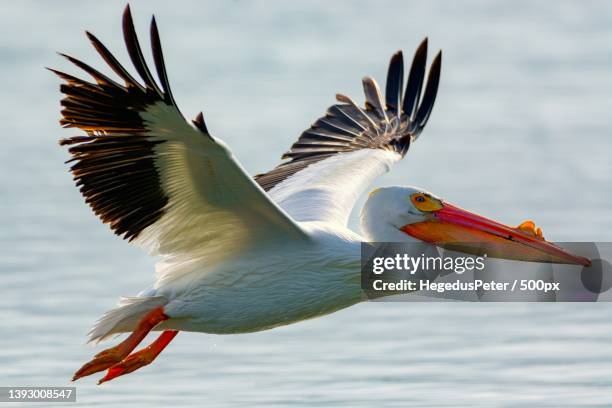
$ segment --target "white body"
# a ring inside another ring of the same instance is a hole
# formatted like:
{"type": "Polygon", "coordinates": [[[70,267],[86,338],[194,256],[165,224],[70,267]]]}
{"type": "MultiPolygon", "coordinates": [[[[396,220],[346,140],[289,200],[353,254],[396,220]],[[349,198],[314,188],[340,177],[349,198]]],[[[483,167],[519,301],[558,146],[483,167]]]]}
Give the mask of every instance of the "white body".
{"type": "Polygon", "coordinates": [[[360,237],[348,230],[335,230],[316,223],[304,223],[303,227],[312,234],[313,242],[289,242],[265,246],[246,251],[238,257],[210,268],[203,266],[199,273],[189,274],[169,285],[158,285],[151,294],[165,297],[169,301],[164,307],[165,313],[172,318],[157,328],[216,333],[238,333],[262,330],[326,314],[352,305],[362,300],[360,286],[360,237]]]}

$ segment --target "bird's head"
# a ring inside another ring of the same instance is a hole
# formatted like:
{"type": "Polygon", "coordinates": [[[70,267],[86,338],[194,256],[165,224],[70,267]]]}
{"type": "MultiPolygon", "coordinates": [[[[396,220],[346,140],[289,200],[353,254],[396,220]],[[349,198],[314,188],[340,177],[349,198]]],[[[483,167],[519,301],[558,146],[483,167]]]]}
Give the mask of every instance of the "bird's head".
{"type": "Polygon", "coordinates": [[[361,226],[364,233],[371,241],[384,242],[423,242],[458,251],[478,255],[486,254],[490,257],[537,262],[576,264],[587,266],[591,264],[588,259],[574,255],[545,240],[541,230],[531,221],[526,221],[515,228],[505,225],[458,207],[427,191],[416,187],[393,187],[379,188],[371,192],[361,212],[361,226]]]}

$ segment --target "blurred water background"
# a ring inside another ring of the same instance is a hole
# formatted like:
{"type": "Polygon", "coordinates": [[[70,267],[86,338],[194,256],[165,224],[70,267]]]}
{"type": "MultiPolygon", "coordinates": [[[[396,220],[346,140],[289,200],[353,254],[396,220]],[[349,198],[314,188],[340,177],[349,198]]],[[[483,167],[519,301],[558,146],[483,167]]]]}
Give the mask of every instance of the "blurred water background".
{"type": "MultiPolygon", "coordinates": [[[[362,102],[361,77],[370,74],[383,83],[389,56],[399,48],[409,57],[424,36],[430,36],[430,50],[444,49],[442,82],[430,124],[404,161],[377,184],[412,184],[422,186],[464,207],[511,224],[533,218],[549,238],[559,241],[612,241],[612,72],[612,3],[603,1],[325,2],[242,1],[194,2],[133,1],[132,8],[143,45],[148,45],[148,21],[153,12],[157,16],[174,95],[187,117],[203,110],[210,130],[229,144],[246,168],[253,173],[270,169],[295,138],[333,102],[335,92],[343,92],[362,102]]],[[[418,406],[612,406],[612,305],[604,304],[365,303],[320,319],[255,334],[228,336],[182,333],[152,366],[99,388],[91,378],[78,382],[78,406],[217,406],[221,405],[418,406]]],[[[59,81],[42,67],[50,66],[78,72],[54,53],[59,49],[101,68],[102,64],[82,33],[91,30],[128,65],[119,25],[124,2],[24,1],[0,4],[1,141],[0,146],[0,385],[68,385],[72,373],[98,349],[84,345],[86,331],[101,313],[114,306],[117,296],[134,294],[151,284],[154,260],[113,236],[86,207],[63,163],[68,157],[56,140],[76,133],[59,128],[59,81]]]]}

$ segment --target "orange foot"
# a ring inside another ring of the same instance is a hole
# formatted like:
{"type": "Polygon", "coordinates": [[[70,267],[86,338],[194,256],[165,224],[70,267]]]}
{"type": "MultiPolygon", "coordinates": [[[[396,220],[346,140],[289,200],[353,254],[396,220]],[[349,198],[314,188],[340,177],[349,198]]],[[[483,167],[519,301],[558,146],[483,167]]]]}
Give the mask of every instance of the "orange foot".
{"type": "Polygon", "coordinates": [[[90,375],[108,368],[119,362],[128,355],[131,350],[127,350],[122,343],[114,347],[103,351],[95,355],[92,360],[81,367],[73,376],[72,381],[75,381],[82,377],[90,375]]]}
{"type": "Polygon", "coordinates": [[[120,362],[109,368],[104,378],[98,381],[98,385],[118,377],[132,372],[151,363],[163,350],[178,333],[178,331],[170,330],[166,330],[151,344],[145,348],[131,354],[120,362]]]}
{"type": "Polygon", "coordinates": [[[530,220],[527,220],[522,223],[518,226],[516,228],[521,231],[528,234],[541,240],[545,240],[544,239],[541,227],[536,227],[534,222],[530,220]]]}
{"type": "Polygon", "coordinates": [[[72,381],[75,381],[81,378],[106,369],[120,362],[133,351],[136,347],[155,326],[168,318],[163,312],[162,307],[153,310],[143,317],[135,331],[127,338],[122,342],[116,346],[105,350],[95,355],[93,359],[81,367],[73,376],[72,381]]]}

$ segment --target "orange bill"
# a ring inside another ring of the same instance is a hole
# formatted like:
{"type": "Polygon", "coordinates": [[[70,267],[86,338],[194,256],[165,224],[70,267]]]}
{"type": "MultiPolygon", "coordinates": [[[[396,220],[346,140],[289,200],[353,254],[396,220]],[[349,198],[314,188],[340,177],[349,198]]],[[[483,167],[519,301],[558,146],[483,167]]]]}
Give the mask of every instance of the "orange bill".
{"type": "Polygon", "coordinates": [[[481,256],[485,255],[496,258],[525,261],[551,263],[571,264],[588,266],[592,263],[589,259],[573,254],[545,240],[542,235],[541,229],[536,228],[532,221],[527,221],[516,227],[510,227],[442,201],[440,208],[430,212],[430,219],[425,221],[406,225],[401,228],[403,232],[417,239],[449,249],[481,256]]]}

